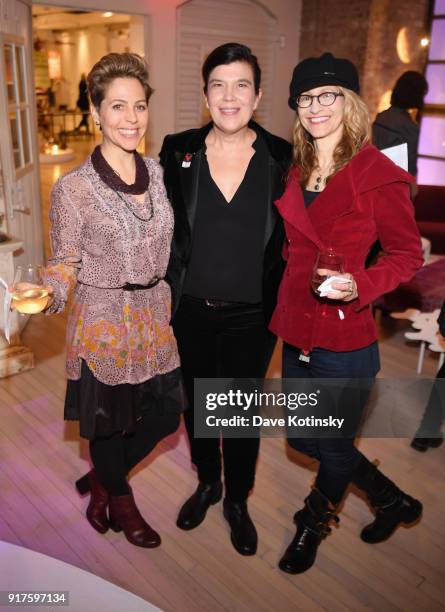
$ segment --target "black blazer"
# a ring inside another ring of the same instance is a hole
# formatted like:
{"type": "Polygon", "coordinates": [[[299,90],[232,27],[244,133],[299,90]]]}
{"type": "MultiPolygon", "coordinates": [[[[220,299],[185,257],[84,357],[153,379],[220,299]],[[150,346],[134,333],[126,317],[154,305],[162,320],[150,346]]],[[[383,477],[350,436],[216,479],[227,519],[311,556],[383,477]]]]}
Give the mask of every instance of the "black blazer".
{"type": "MultiPolygon", "coordinates": [[[[160,154],[160,162],[164,168],[164,181],[169,199],[174,210],[175,224],[170,257],[166,278],[172,290],[172,313],[175,314],[181,295],[191,249],[191,242],[198,197],[199,174],[205,139],[212,126],[211,122],[204,127],[166,136],[160,154]]],[[[285,234],[282,220],[275,208],[274,201],[282,195],[291,158],[291,145],[283,139],[269,133],[252,120],[248,126],[263,137],[269,151],[268,211],[266,221],[264,241],[263,290],[263,305],[267,324],[275,308],[278,289],[285,265],[281,253],[285,234]]]]}

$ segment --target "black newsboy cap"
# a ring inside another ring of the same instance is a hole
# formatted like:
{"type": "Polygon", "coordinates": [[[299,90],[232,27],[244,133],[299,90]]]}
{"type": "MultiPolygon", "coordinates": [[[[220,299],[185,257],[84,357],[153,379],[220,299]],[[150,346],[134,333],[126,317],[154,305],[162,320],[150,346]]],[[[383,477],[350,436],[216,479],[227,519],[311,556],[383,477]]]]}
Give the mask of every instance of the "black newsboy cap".
{"type": "Polygon", "coordinates": [[[316,58],[308,58],[300,62],[294,69],[292,79],[290,85],[290,96],[288,101],[289,107],[295,110],[297,108],[296,99],[301,93],[316,87],[327,85],[338,85],[359,93],[359,78],[357,70],[353,63],[349,60],[335,57],[330,53],[326,53],[316,58]]]}

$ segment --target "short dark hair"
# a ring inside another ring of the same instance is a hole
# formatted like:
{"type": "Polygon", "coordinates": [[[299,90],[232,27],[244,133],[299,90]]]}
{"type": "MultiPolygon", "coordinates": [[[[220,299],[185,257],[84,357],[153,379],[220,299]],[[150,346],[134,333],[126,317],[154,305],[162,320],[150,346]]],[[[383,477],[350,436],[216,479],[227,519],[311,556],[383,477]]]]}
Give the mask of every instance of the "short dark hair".
{"type": "Polygon", "coordinates": [[[134,53],[109,53],[101,58],[93,67],[89,73],[87,79],[89,97],[93,106],[98,109],[105,96],[107,87],[115,78],[134,78],[138,80],[144,89],[147,104],[153,91],[148,81],[148,69],[146,64],[142,57],[134,53]]]}
{"type": "Polygon", "coordinates": [[[204,93],[207,93],[209,77],[213,69],[220,65],[227,65],[239,61],[249,64],[253,72],[255,93],[258,94],[261,82],[261,70],[259,66],[257,58],[252,52],[250,48],[240,43],[226,43],[214,49],[209,55],[204,62],[202,69],[202,74],[204,82],[204,93]]]}
{"type": "Polygon", "coordinates": [[[399,78],[396,83],[392,92],[390,104],[393,106],[403,109],[415,108],[420,109],[423,107],[423,101],[424,97],[428,91],[428,84],[425,78],[421,73],[414,71],[405,71],[399,78]]]}

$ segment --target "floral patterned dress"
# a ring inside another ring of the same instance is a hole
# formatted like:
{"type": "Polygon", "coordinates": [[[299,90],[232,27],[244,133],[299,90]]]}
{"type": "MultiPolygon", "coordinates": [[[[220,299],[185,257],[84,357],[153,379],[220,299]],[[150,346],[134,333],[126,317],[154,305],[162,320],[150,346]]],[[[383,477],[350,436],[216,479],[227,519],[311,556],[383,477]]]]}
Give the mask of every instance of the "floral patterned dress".
{"type": "Polygon", "coordinates": [[[59,179],[53,188],[50,215],[52,256],[45,271],[45,280],[54,289],[54,301],[48,313],[62,312],[71,291],[73,296],[67,327],[67,350],[66,363],[68,383],[65,418],[80,418],[81,435],[90,438],[119,430],[132,431],[141,405],[141,392],[146,407],[161,409],[166,406],[180,411],[184,404],[176,343],[170,323],[171,298],[169,285],[163,280],[168,263],[173,225],[173,213],[165,192],[160,165],[152,159],[144,159],[149,173],[149,185],[143,204],[131,195],[118,192],[106,184],[94,167],[90,156],[84,164],[59,179]]]}

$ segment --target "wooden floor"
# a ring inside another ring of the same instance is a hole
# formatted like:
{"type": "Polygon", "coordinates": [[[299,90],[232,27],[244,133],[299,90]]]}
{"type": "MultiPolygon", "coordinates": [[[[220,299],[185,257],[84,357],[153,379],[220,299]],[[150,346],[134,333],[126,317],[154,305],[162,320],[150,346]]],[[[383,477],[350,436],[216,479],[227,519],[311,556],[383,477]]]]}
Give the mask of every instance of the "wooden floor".
{"type": "MultiPolygon", "coordinates": [[[[174,524],[179,507],[196,486],[196,477],[191,467],[183,428],[164,442],[130,479],[141,511],[163,537],[162,547],[151,551],[131,546],[121,534],[110,532],[102,537],[92,529],[84,517],[87,502],[75,493],[72,483],[88,469],[87,446],[79,439],[77,425],[62,422],[65,386],[64,355],[65,315],[36,315],[28,325],[22,339],[35,353],[36,366],[32,371],[0,381],[0,538],[51,555],[105,578],[168,611],[315,611],[366,610],[393,611],[443,610],[445,597],[445,489],[443,485],[445,447],[422,454],[411,449],[407,439],[361,439],[360,448],[372,459],[378,457],[385,472],[424,503],[424,517],[416,528],[400,528],[386,544],[368,545],[359,540],[359,531],[372,517],[364,500],[351,492],[345,500],[339,527],[321,546],[315,567],[301,576],[287,576],[276,567],[278,559],[294,533],[291,517],[300,506],[314,477],[315,464],[286,451],[283,439],[262,440],[256,485],[248,505],[259,534],[259,549],[255,557],[241,557],[232,547],[220,504],[211,508],[203,525],[190,532],[179,531],[174,524]]],[[[405,344],[402,335],[406,322],[383,319],[381,323],[382,375],[415,377],[417,348],[405,344]]],[[[423,375],[433,376],[437,360],[427,354],[423,375]]],[[[270,370],[277,375],[279,359],[278,351],[270,370]]]]}

